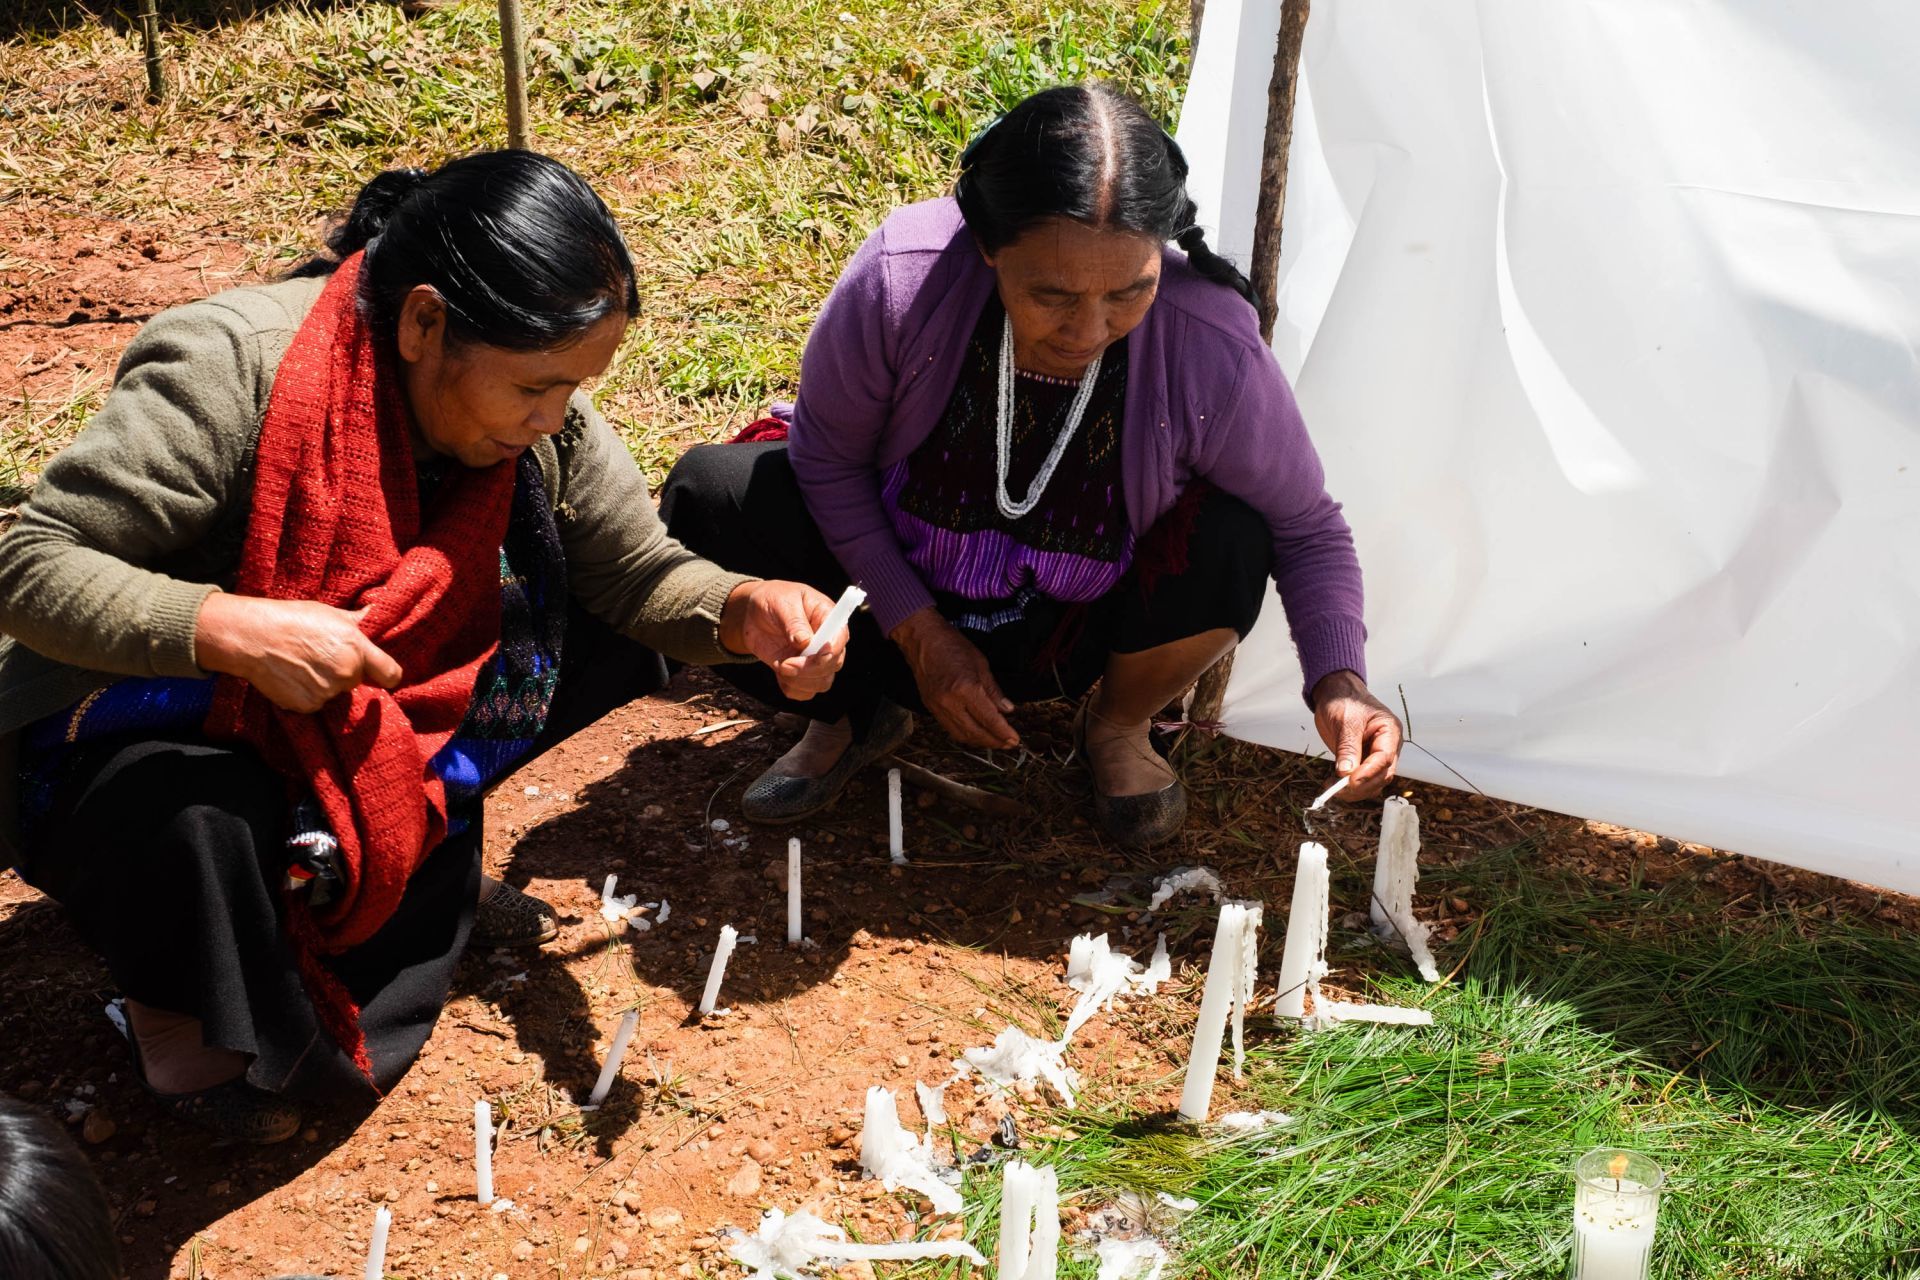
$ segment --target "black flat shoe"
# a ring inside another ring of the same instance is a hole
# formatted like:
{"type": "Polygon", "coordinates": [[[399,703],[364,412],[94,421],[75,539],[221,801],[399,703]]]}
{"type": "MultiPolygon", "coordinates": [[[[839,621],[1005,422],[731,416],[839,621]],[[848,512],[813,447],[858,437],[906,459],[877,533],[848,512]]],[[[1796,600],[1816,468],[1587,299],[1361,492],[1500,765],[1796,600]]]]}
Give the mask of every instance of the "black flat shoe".
{"type": "Polygon", "coordinates": [[[549,903],[499,882],[492,892],[478,904],[469,944],[487,948],[516,948],[537,946],[555,938],[558,932],[557,913],[549,903]]]}
{"type": "Polygon", "coordinates": [[[914,721],[910,712],[890,702],[881,702],[865,740],[852,743],[828,773],[818,779],[779,774],[770,769],[745,788],[741,808],[744,816],[755,823],[775,825],[797,822],[831,805],[855,773],[901,747],[913,733],[914,721]]]}
{"type": "Polygon", "coordinates": [[[1093,809],[1098,826],[1115,842],[1128,849],[1148,849],[1175,837],[1183,827],[1187,809],[1187,793],[1178,779],[1155,791],[1136,795],[1112,796],[1101,793],[1085,741],[1086,720],[1090,714],[1090,698],[1081,704],[1073,723],[1073,738],[1075,753],[1094,780],[1093,809]]]}
{"type": "Polygon", "coordinates": [[[126,1034],[137,1080],[169,1115],[210,1134],[218,1145],[273,1145],[292,1137],[301,1128],[301,1113],[290,1101],[246,1083],[244,1075],[202,1090],[183,1093],[168,1093],[157,1090],[148,1081],[137,1038],[129,1022],[126,1034]]]}

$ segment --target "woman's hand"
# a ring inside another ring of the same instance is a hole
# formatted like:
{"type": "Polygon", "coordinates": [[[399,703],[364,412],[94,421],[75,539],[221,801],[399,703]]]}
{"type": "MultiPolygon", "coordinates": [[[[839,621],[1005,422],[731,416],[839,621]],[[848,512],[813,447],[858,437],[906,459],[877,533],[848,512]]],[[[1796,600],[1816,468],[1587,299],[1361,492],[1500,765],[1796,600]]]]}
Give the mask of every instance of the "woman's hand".
{"type": "Polygon", "coordinates": [[[731,592],[722,613],[720,632],[722,646],[737,654],[750,654],[773,669],[783,694],[801,702],[827,690],[843,665],[849,630],[843,629],[810,658],[800,656],[832,608],[835,601],[804,583],[773,580],[759,580],[741,584],[731,592]]]}
{"type": "Polygon", "coordinates": [[[931,606],[911,615],[894,629],[890,638],[899,645],[915,677],[921,699],[954,740],[985,748],[1012,748],[1019,744],[1019,736],[1005,718],[1015,706],[999,689],[984,655],[931,606]]]}
{"type": "Polygon", "coordinates": [[[1373,696],[1355,673],[1344,670],[1326,675],[1313,690],[1315,726],[1334,756],[1337,775],[1350,780],[1343,798],[1357,800],[1377,796],[1394,775],[1403,735],[1400,722],[1386,706],[1373,696]]]}
{"type": "Polygon", "coordinates": [[[195,653],[200,668],[243,679],[276,706],[293,712],[312,713],[340,694],[367,683],[394,689],[403,677],[399,664],[370,640],[358,627],[364,611],[347,611],[313,601],[286,601],[216,592],[203,601],[196,624],[195,653]]]}

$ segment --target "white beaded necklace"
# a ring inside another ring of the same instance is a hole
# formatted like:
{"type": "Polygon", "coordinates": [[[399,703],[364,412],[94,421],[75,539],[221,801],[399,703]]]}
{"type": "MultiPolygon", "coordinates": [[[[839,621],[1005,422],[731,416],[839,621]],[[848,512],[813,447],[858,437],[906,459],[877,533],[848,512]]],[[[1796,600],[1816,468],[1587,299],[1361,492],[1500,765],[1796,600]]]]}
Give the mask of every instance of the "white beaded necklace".
{"type": "Polygon", "coordinates": [[[1084,371],[1064,425],[1024,499],[1017,503],[1012,500],[1007,488],[1011,449],[1013,399],[1015,377],[1013,327],[1008,315],[1004,320],[999,365],[996,441],[997,483],[996,500],[999,511],[1009,520],[1021,519],[1037,506],[1083,416],[1095,385],[1101,364],[1101,356],[1096,356],[1084,371]]]}

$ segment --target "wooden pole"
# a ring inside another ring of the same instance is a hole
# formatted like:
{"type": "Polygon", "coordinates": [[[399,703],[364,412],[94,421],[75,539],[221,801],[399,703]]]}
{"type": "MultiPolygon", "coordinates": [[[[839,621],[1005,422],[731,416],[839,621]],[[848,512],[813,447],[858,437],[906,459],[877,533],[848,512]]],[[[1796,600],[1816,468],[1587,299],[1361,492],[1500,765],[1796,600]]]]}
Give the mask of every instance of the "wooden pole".
{"type": "Polygon", "coordinates": [[[1291,143],[1298,67],[1311,0],[1284,0],[1282,22],[1268,96],[1268,117],[1264,143],[1252,260],[1251,282],[1256,292],[1262,337],[1270,342],[1277,313],[1276,294],[1287,177],[1287,161],[1291,143]]]}
{"type": "Polygon", "coordinates": [[[157,7],[157,0],[142,0],[140,11],[148,86],[147,98],[151,102],[160,102],[165,96],[165,78],[159,39],[160,34],[157,7]]]}
{"type": "MultiPolygon", "coordinates": [[[[1277,279],[1298,67],[1311,0],[1284,0],[1281,26],[1270,84],[1250,278],[1255,294],[1262,338],[1270,343],[1277,314],[1277,279]]],[[[1232,651],[1209,668],[1196,683],[1186,719],[1191,725],[1217,721],[1233,666],[1232,651]]]]}
{"type": "Polygon", "coordinates": [[[524,150],[528,144],[527,122],[528,108],[524,60],[525,40],[519,0],[498,0],[509,147],[524,150]]]}

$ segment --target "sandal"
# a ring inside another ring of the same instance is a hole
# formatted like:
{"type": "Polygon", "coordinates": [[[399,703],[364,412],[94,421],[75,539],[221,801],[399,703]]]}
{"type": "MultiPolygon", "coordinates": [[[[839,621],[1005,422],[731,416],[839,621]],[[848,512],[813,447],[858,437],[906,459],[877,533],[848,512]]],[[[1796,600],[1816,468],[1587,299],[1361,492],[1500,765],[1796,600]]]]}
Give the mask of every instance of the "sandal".
{"type": "Polygon", "coordinates": [[[283,1098],[247,1083],[245,1074],[205,1089],[184,1093],[163,1093],[149,1084],[137,1036],[129,1024],[126,1035],[137,1080],[168,1114],[212,1135],[216,1145],[271,1145],[287,1140],[300,1130],[302,1117],[298,1108],[283,1098]]]}
{"type": "Polygon", "coordinates": [[[555,938],[558,932],[557,912],[550,904],[501,882],[496,882],[494,890],[477,905],[470,942],[486,948],[513,948],[537,946],[555,938]]]}
{"type": "Polygon", "coordinates": [[[1147,849],[1164,842],[1178,834],[1184,824],[1187,807],[1187,792],[1178,778],[1156,791],[1134,795],[1112,796],[1101,792],[1086,743],[1086,725],[1088,717],[1093,715],[1090,695],[1081,704],[1074,718],[1072,732],[1075,753],[1094,779],[1093,807],[1097,822],[1104,832],[1122,846],[1131,849],[1147,849]]]}
{"type": "Polygon", "coordinates": [[[770,768],[744,790],[740,811],[749,821],[774,825],[798,822],[833,803],[855,773],[899,748],[910,738],[914,728],[913,714],[889,701],[881,701],[864,740],[852,742],[825,776],[813,778],[776,773],[770,768]]]}

